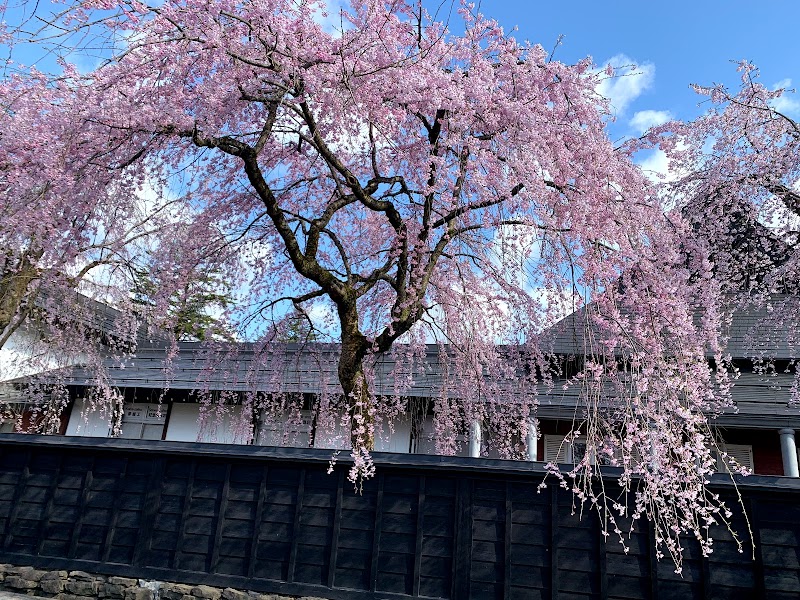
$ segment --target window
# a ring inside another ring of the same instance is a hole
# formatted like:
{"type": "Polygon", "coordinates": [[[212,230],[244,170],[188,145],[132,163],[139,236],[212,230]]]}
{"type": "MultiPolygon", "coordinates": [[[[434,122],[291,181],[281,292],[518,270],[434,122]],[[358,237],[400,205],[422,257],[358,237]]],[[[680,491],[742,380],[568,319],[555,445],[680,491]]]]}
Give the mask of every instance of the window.
{"type": "MultiPolygon", "coordinates": [[[[436,446],[434,421],[432,416],[427,416],[413,424],[411,446],[411,452],[417,454],[426,454],[437,455],[436,446]]],[[[457,447],[455,456],[469,457],[469,437],[467,433],[460,432],[455,435],[455,440],[457,447]]]]}
{"type": "MultiPolygon", "coordinates": [[[[561,463],[573,463],[573,445],[565,441],[565,436],[561,435],[544,435],[544,462],[561,463]]],[[[585,454],[585,444],[583,444],[583,451],[585,454]]]]}
{"type": "Polygon", "coordinates": [[[121,426],[121,430],[118,437],[128,439],[161,440],[166,422],[166,416],[165,407],[157,404],[141,404],[133,403],[125,405],[121,426]]]}
{"type": "Polygon", "coordinates": [[[16,431],[16,425],[20,416],[24,411],[25,405],[17,402],[6,402],[3,410],[0,414],[0,433],[12,433],[16,431]]]}
{"type": "MultiPolygon", "coordinates": [[[[572,442],[567,442],[564,435],[544,435],[544,462],[562,463],[573,464],[580,462],[586,454],[587,450],[586,441],[580,437],[576,440],[572,442]]],[[[590,463],[595,465],[597,461],[602,465],[610,465],[614,462],[611,456],[604,454],[598,461],[594,456],[590,457],[590,463]]],[[[621,460],[621,453],[619,449],[615,447],[613,459],[621,460]]]]}

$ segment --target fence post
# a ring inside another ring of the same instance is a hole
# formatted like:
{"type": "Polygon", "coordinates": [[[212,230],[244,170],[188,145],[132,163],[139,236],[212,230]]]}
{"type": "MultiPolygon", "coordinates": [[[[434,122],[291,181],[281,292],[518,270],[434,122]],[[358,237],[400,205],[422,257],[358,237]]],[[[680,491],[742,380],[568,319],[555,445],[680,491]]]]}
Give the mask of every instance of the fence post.
{"type": "Polygon", "coordinates": [[[135,545],[133,566],[143,567],[148,566],[149,553],[155,520],[160,506],[162,480],[164,476],[166,459],[162,456],[154,459],[148,483],[148,490],[145,496],[142,511],[140,534],[135,545]]]}
{"type": "Polygon", "coordinates": [[[472,480],[462,476],[458,482],[458,488],[456,502],[456,526],[454,538],[455,549],[453,567],[453,591],[452,598],[459,600],[469,598],[470,590],[471,551],[472,541],[472,480]]]}

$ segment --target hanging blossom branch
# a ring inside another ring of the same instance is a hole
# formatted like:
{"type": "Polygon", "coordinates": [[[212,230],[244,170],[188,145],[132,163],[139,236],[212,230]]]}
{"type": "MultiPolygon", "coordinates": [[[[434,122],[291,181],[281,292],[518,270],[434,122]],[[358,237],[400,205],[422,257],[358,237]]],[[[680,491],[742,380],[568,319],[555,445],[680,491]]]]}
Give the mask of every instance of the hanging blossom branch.
{"type": "MultiPolygon", "coordinates": [[[[587,454],[571,474],[578,499],[595,504],[603,522],[613,524],[613,510],[653,521],[658,543],[680,562],[680,536],[689,531],[710,547],[706,525],[725,516],[723,503],[708,493],[708,415],[726,404],[727,377],[720,337],[719,294],[705,251],[680,213],[666,214],[655,191],[624,150],[615,150],[604,132],[605,103],[596,93],[597,76],[589,59],[570,66],[552,60],[542,47],[519,43],[464,2],[459,9],[465,32],[456,36],[413,3],[357,0],[341,15],[348,28],[332,36],[313,19],[323,3],[279,0],[225,7],[172,0],[155,7],[111,2],[82,4],[83,11],[122,9],[105,21],[112,32],[130,31],[128,46],[86,76],[69,67],[53,82],[41,81],[57,98],[46,108],[44,96],[24,93],[27,76],[10,85],[24,111],[30,116],[32,152],[56,148],[74,169],[97,170],[99,183],[63,190],[94,207],[109,201],[111,190],[131,190],[152,176],[164,184],[171,208],[162,212],[167,223],[147,255],[157,279],[156,307],[197,281],[200,265],[218,269],[242,300],[225,315],[265,358],[257,360],[243,401],[252,420],[298,418],[303,402],[287,383],[258,376],[276,356],[274,318],[281,304],[321,306],[331,310],[331,333],[339,338],[332,378],[313,402],[314,420],[344,429],[355,482],[372,475],[375,438],[404,409],[399,399],[416,384],[411,374],[427,353],[426,342],[437,342],[442,384],[431,391],[438,449],[453,453],[470,424],[481,420],[506,457],[522,455],[514,441],[534,427],[538,394],[553,393],[557,382],[574,391],[581,415],[572,438],[586,440],[587,454]],[[583,358],[573,373],[548,352],[547,329],[563,315],[564,306],[582,310],[576,350],[583,358]],[[633,495],[632,504],[610,498],[593,484],[601,455],[613,456],[623,471],[618,484],[633,495]],[[376,371],[385,359],[394,361],[393,401],[376,389],[376,371]],[[650,443],[655,461],[635,455],[650,443]]],[[[240,387],[232,346],[210,346],[208,370],[223,368],[240,387]]],[[[223,417],[225,401],[207,371],[199,391],[223,417]]],[[[135,194],[112,196],[120,213],[131,214],[135,194]]],[[[67,163],[53,159],[51,181],[67,163]]]]}

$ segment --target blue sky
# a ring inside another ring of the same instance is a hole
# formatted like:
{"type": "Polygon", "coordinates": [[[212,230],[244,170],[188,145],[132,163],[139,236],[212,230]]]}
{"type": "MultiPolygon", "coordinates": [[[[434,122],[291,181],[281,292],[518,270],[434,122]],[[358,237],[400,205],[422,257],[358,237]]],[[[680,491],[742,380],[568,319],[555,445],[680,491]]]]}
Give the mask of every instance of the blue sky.
{"type": "MultiPolygon", "coordinates": [[[[519,30],[513,35],[551,49],[561,33],[565,36],[554,57],[570,64],[588,55],[601,65],[613,57],[622,55],[643,66],[639,84],[626,83],[631,101],[617,112],[617,122],[609,128],[613,137],[632,134],[643,119],[630,123],[637,111],[666,111],[676,118],[691,119],[703,109],[697,106],[700,98],[689,88],[689,84],[724,83],[735,86],[738,80],[733,61],[748,59],[760,67],[762,83],[770,87],[791,80],[791,86],[800,86],[800,36],[796,27],[800,20],[800,2],[767,0],[761,2],[737,0],[709,0],[637,1],[627,0],[544,2],[540,0],[484,0],[478,4],[482,13],[498,20],[508,33],[515,25],[519,30]]],[[[425,0],[430,9],[440,0],[425,0]]]]}

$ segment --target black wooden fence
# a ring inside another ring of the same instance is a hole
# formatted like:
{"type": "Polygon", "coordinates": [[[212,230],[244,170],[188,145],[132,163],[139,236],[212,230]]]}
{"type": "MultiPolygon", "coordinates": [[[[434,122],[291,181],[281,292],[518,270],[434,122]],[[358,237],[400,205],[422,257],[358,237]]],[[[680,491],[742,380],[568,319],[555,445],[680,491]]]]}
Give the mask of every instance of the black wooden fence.
{"type": "MultiPolygon", "coordinates": [[[[752,476],[740,485],[756,541],[755,561],[748,541],[741,555],[727,530],[717,530],[713,555],[702,559],[696,546],[688,542],[683,575],[676,575],[670,559],[657,560],[646,524],[630,536],[628,554],[615,539],[603,540],[596,517],[573,515],[572,495],[552,485],[538,494],[543,472],[540,465],[501,461],[377,454],[378,473],[358,495],[345,477],[343,464],[327,475],[329,455],[326,451],[100,439],[8,435],[0,435],[0,561],[12,563],[287,594],[362,599],[425,597],[463,599],[522,599],[649,598],[682,600],[720,598],[800,599],[800,480],[752,476]]],[[[734,527],[749,540],[743,517],[734,517],[734,527]]],[[[719,492],[730,497],[733,486],[719,483],[719,492]]]]}

